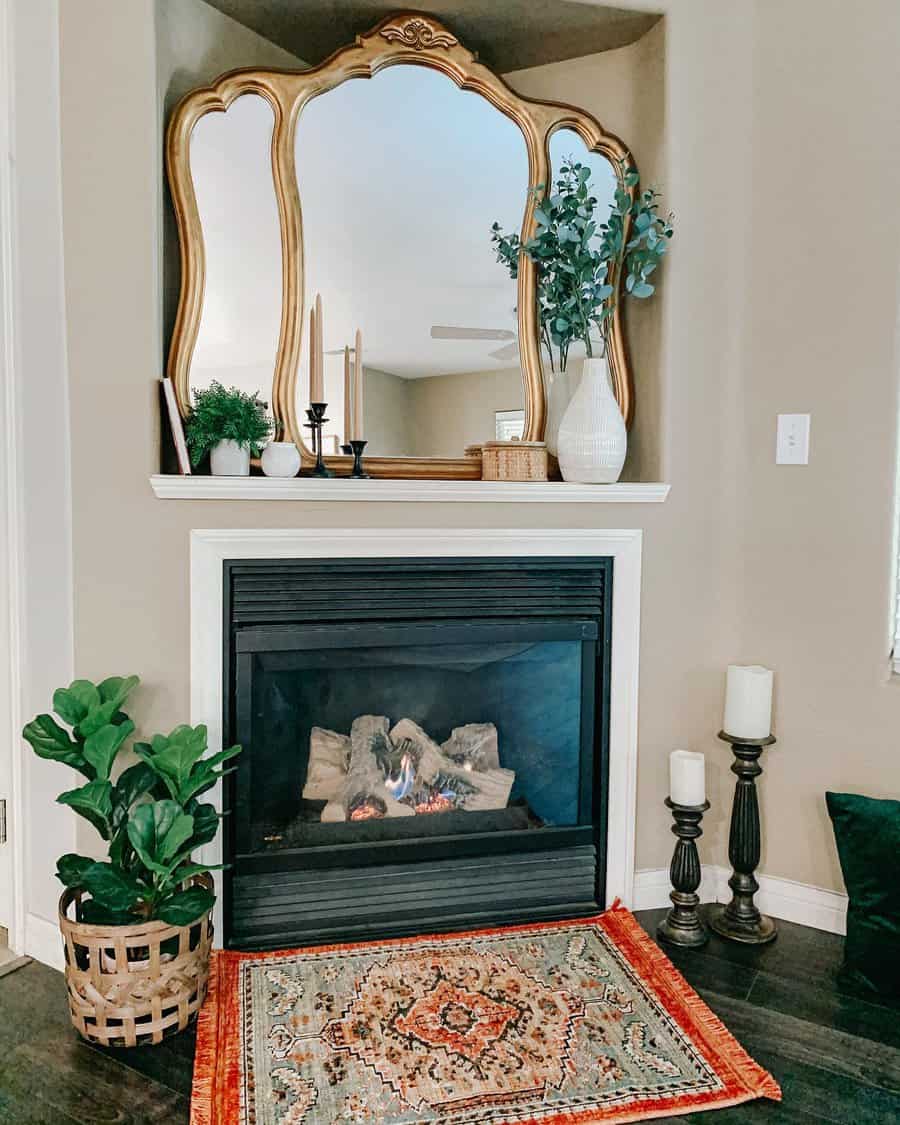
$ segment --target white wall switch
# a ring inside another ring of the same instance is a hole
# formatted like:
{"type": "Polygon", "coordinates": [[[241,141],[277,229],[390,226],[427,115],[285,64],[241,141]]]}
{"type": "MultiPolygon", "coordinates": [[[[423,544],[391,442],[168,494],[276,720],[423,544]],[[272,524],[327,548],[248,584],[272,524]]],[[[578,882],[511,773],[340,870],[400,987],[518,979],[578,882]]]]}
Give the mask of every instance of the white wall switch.
{"type": "Polygon", "coordinates": [[[809,461],[810,414],[779,414],[777,420],[776,455],[776,464],[785,465],[807,465],[809,461]]]}

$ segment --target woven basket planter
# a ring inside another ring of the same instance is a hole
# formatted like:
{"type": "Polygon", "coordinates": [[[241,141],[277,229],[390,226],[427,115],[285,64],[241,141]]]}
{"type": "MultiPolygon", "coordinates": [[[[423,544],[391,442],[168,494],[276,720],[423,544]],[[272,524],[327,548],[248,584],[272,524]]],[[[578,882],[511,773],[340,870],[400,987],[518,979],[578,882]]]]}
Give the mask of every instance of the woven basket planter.
{"type": "MultiPolygon", "coordinates": [[[[66,961],[65,971],[72,1024],[83,1038],[98,1045],[131,1047],[161,1042],[164,1037],[185,1029],[197,1014],[206,997],[213,932],[211,913],[182,928],[158,920],[127,926],[93,925],[77,921],[77,908],[84,894],[68,888],[60,898],[59,916],[66,961]]],[[[212,888],[212,879],[207,874],[196,876],[189,882],[212,888]]]]}

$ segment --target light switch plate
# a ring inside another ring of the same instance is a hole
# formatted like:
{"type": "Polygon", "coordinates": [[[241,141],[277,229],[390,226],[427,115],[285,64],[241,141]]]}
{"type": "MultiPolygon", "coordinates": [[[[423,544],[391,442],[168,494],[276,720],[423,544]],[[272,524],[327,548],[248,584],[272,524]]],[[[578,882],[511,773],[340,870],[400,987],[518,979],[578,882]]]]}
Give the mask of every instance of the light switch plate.
{"type": "Polygon", "coordinates": [[[807,465],[809,461],[810,414],[779,414],[777,420],[776,455],[776,465],[807,465]]]}

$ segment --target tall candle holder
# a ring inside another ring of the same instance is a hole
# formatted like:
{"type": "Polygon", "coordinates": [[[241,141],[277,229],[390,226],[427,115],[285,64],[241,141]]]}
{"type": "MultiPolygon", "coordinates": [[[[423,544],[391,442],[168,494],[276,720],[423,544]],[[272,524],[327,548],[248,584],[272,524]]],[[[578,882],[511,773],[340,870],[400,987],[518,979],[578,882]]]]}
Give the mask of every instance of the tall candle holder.
{"type": "Polygon", "coordinates": [[[324,423],[329,420],[324,416],[327,409],[327,403],[311,403],[306,412],[309,420],[307,426],[311,432],[312,449],[316,456],[316,463],[312,471],[311,476],[325,478],[331,478],[334,473],[324,464],[322,433],[324,423]]]}
{"type": "Polygon", "coordinates": [[[735,760],[730,769],[737,777],[733,803],[729,839],[729,860],[733,869],[729,882],[733,897],[726,906],[717,908],[710,919],[711,929],[724,938],[750,945],[764,944],[775,939],[778,930],[773,919],[760,913],[754,902],[754,896],[760,888],[754,873],[759,864],[761,853],[761,834],[759,809],[755,779],[763,772],[759,759],[764,748],[775,743],[774,735],[756,739],[740,738],[721,731],[717,737],[731,745],[735,760]]]}
{"type": "Polygon", "coordinates": [[[351,477],[358,479],[369,479],[369,474],[364,471],[362,462],[363,452],[367,444],[367,440],[354,440],[349,443],[354,458],[354,462],[351,477]]]}
{"type": "Polygon", "coordinates": [[[657,936],[665,942],[682,947],[697,948],[708,942],[708,934],[698,914],[699,897],[696,892],[701,882],[701,868],[695,840],[702,835],[701,820],[710,805],[708,801],[696,806],[678,805],[668,797],[664,803],[671,810],[674,821],[672,831],[678,838],[670,866],[670,878],[673,888],[670,897],[673,904],[665,918],[658,925],[657,936]]]}

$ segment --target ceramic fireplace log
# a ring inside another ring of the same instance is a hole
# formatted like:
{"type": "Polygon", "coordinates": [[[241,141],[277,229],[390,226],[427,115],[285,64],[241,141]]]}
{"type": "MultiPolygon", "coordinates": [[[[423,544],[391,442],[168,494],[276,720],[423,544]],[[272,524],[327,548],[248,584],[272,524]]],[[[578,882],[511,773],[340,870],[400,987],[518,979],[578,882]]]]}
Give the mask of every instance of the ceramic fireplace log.
{"type": "Polygon", "coordinates": [[[313,727],[310,736],[310,747],[307,774],[302,796],[307,800],[336,800],[342,790],[346,780],[351,750],[351,737],[319,727],[313,727]]]}
{"type": "Polygon", "coordinates": [[[320,816],[323,822],[404,817],[454,809],[473,813],[507,808],[516,772],[498,767],[475,769],[473,763],[499,762],[496,728],[491,724],[473,724],[455,729],[445,745],[453,749],[451,757],[417,724],[408,718],[400,720],[391,730],[388,717],[364,715],[353,721],[350,738],[315,726],[311,732],[309,766],[303,792],[305,798],[328,801],[320,816]]]}

